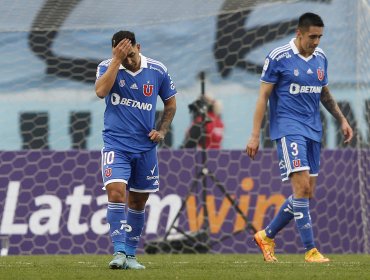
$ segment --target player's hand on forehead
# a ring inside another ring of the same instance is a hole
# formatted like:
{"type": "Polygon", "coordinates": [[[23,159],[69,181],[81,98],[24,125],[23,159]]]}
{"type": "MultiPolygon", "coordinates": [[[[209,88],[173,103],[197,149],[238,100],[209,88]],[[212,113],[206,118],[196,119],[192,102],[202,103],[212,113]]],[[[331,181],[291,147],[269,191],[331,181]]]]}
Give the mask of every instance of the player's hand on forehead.
{"type": "Polygon", "coordinates": [[[122,50],[129,49],[131,47],[132,47],[131,41],[128,39],[124,39],[120,41],[114,49],[122,50]]]}
{"type": "Polygon", "coordinates": [[[123,46],[128,44],[131,45],[131,40],[126,38],[124,39],[123,39],[118,43],[116,47],[118,47],[123,46]]]}
{"type": "Polygon", "coordinates": [[[116,56],[122,60],[126,58],[127,54],[128,54],[132,47],[131,41],[128,39],[123,39],[118,43],[116,47],[113,48],[113,56],[116,56]]]}

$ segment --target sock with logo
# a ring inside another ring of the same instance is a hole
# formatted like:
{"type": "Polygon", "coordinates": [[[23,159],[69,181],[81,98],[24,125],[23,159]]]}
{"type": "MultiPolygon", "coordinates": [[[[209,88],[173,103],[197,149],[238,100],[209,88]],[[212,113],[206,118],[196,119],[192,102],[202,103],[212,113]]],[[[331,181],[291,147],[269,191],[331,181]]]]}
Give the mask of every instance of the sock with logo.
{"type": "Polygon", "coordinates": [[[127,226],[125,242],[125,251],[127,255],[134,256],[136,255],[136,250],[138,246],[140,239],[141,234],[144,226],[145,216],[145,210],[137,211],[138,210],[128,209],[127,218],[127,226]]]}
{"type": "Polygon", "coordinates": [[[266,233],[266,236],[272,239],[274,238],[276,234],[288,224],[294,217],[293,212],[292,199],[292,195],[288,197],[280,208],[279,212],[265,229],[266,233]]]}
{"type": "Polygon", "coordinates": [[[313,232],[311,219],[309,209],[309,199],[307,198],[303,198],[297,199],[293,198],[293,207],[294,217],[298,231],[299,231],[301,239],[306,251],[308,251],[316,246],[315,245],[313,238],[313,232]]]}
{"type": "Polygon", "coordinates": [[[118,203],[108,202],[107,215],[107,221],[110,226],[110,236],[114,246],[114,252],[124,252],[125,248],[125,232],[122,226],[126,221],[125,207],[125,203],[118,203]]]}

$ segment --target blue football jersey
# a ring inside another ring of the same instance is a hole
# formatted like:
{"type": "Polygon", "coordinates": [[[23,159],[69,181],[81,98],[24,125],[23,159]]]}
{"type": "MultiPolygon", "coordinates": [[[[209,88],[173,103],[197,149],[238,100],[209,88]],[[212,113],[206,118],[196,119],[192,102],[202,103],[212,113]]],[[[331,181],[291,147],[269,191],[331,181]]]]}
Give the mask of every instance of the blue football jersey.
{"type": "MultiPolygon", "coordinates": [[[[104,115],[104,122],[103,139],[105,147],[133,153],[148,151],[152,149],[157,143],[151,141],[148,136],[149,132],[155,128],[155,117],[157,98],[159,96],[164,101],[172,97],[176,94],[176,88],[165,66],[160,62],[146,57],[141,54],[141,65],[140,70],[134,73],[126,69],[121,65],[117,75],[116,80],[110,92],[105,98],[106,107],[104,115]]],[[[106,71],[111,62],[111,58],[102,62],[98,65],[96,78],[99,79],[106,71]]]]}
{"type": "Polygon", "coordinates": [[[312,56],[306,58],[299,54],[293,38],[289,43],[285,45],[272,50],[266,58],[261,77],[262,82],[275,84],[269,99],[270,119],[270,135],[272,140],[278,139],[284,136],[293,134],[302,135],[316,141],[321,142],[322,134],[322,127],[320,115],[320,98],[322,87],[328,85],[327,66],[327,60],[325,55],[321,49],[317,47],[312,56]]]}

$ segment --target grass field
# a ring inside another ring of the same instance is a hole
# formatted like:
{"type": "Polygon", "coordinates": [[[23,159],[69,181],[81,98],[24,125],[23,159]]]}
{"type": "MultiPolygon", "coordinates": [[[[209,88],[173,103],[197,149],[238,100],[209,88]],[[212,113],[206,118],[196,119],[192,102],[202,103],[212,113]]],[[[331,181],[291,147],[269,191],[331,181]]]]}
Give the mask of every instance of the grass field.
{"type": "Polygon", "coordinates": [[[107,255],[70,255],[24,256],[9,256],[0,258],[0,280],[11,279],[61,279],[65,280],[74,279],[137,279],[215,279],[219,280],[224,279],[230,280],[245,279],[320,279],[324,280],[337,279],[370,279],[370,255],[327,255],[332,261],[326,264],[308,264],[303,262],[303,255],[279,255],[279,263],[268,264],[263,262],[261,255],[244,255],[230,254],[226,255],[216,254],[207,254],[203,255],[140,255],[139,259],[148,269],[140,271],[122,270],[110,270],[107,265],[112,257],[107,255]]]}

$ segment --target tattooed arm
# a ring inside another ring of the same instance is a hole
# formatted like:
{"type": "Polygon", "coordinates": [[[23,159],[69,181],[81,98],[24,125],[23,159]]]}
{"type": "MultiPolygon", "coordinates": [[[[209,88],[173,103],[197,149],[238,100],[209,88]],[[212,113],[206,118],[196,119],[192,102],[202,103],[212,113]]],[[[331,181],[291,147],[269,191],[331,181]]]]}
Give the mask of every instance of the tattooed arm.
{"type": "Polygon", "coordinates": [[[163,140],[169,129],[171,123],[174,117],[176,110],[176,100],[175,96],[174,96],[164,102],[164,110],[159,126],[159,130],[152,130],[148,135],[151,140],[155,142],[159,142],[163,140]]]}
{"type": "Polygon", "coordinates": [[[338,105],[332,96],[329,90],[328,86],[324,86],[321,93],[321,97],[320,98],[321,102],[326,109],[341,125],[341,129],[345,139],[344,143],[349,143],[353,137],[353,133],[352,129],[347,120],[340,109],[338,105]]]}

